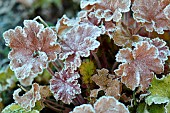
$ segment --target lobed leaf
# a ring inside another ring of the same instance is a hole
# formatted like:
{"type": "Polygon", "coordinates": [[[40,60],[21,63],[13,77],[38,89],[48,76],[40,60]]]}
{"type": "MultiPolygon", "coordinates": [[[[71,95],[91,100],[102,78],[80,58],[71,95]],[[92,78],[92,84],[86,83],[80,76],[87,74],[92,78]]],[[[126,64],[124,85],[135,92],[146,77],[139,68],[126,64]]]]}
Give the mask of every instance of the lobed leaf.
{"type": "Polygon", "coordinates": [[[114,79],[114,76],[108,73],[109,72],[108,70],[103,68],[104,69],[98,70],[96,71],[99,73],[94,75],[90,78],[101,88],[97,89],[91,90],[91,92],[90,96],[93,97],[97,97],[98,92],[102,90],[104,91],[106,96],[113,96],[117,99],[121,98],[120,97],[120,94],[122,90],[122,85],[118,79],[114,79]]]}
{"type": "Polygon", "coordinates": [[[38,84],[36,83],[35,82],[32,86],[31,90],[27,92],[21,96],[19,96],[19,94],[21,91],[21,89],[20,88],[14,91],[13,96],[14,101],[15,99],[15,103],[19,104],[20,106],[28,110],[29,112],[31,109],[31,108],[35,107],[36,100],[37,101],[41,99],[40,90],[40,88],[38,84]]]}
{"type": "Polygon", "coordinates": [[[163,34],[164,32],[164,30],[170,30],[170,20],[168,16],[169,16],[168,12],[170,1],[168,0],[135,0],[132,6],[132,11],[134,12],[133,15],[134,19],[138,22],[142,22],[144,26],[145,26],[147,31],[152,32],[154,30],[159,34],[163,34]]]}
{"type": "Polygon", "coordinates": [[[69,113],[81,113],[79,112],[84,113],[95,113],[94,108],[93,109],[92,105],[88,104],[82,104],[82,105],[75,107],[72,112],[69,113]]]}
{"type": "Polygon", "coordinates": [[[137,87],[141,86],[140,87],[142,91],[146,90],[148,88],[151,81],[154,75],[154,72],[158,74],[162,73],[164,68],[164,66],[161,61],[158,57],[159,53],[158,54],[158,49],[154,46],[145,41],[144,41],[137,43],[134,49],[132,50],[128,48],[120,49],[117,55],[116,56],[116,61],[121,62],[122,62],[122,65],[121,63],[116,71],[115,69],[115,73],[119,76],[121,76],[121,81],[129,88],[133,90],[137,87]]]}
{"type": "Polygon", "coordinates": [[[101,34],[101,30],[96,26],[87,24],[79,24],[81,25],[76,25],[74,26],[63,35],[60,38],[60,44],[62,48],[62,50],[60,54],[59,53],[59,57],[61,60],[65,60],[64,64],[66,69],[71,68],[72,70],[76,70],[81,64],[81,60],[80,57],[88,57],[90,54],[90,50],[93,50],[99,47],[100,43],[95,39],[101,34]]]}
{"type": "Polygon", "coordinates": [[[22,28],[19,26],[18,26],[13,30],[11,29],[7,31],[3,34],[7,46],[8,46],[12,49],[9,54],[8,56],[11,61],[10,62],[10,68],[14,71],[17,78],[19,79],[31,79],[31,78],[29,78],[30,76],[33,78],[38,75],[36,74],[42,73],[43,69],[47,67],[48,63],[49,62],[57,59],[57,53],[59,53],[61,51],[60,46],[56,41],[57,41],[57,37],[53,30],[49,28],[44,28],[44,26],[33,20],[25,20],[24,23],[24,28],[22,28]]]}
{"type": "Polygon", "coordinates": [[[79,78],[79,74],[77,72],[71,73],[71,70],[61,70],[60,72],[56,72],[52,79],[50,81],[50,89],[52,93],[53,93],[56,100],[58,101],[59,100],[63,100],[61,101],[67,104],[69,104],[73,101],[71,100],[74,99],[76,94],[80,94],[81,92],[80,85],[79,85],[77,80],[75,79],[79,78]]]}
{"type": "Polygon", "coordinates": [[[121,103],[113,97],[109,96],[103,96],[99,98],[94,104],[94,109],[91,104],[85,104],[75,107],[72,112],[69,113],[81,113],[79,112],[86,113],[130,113],[129,111],[124,104],[121,103]]]}
{"type": "Polygon", "coordinates": [[[94,105],[94,110],[95,108],[96,113],[130,113],[129,111],[124,104],[120,103],[118,100],[113,97],[109,96],[103,96],[101,97],[96,101],[94,105]]]}
{"type": "Polygon", "coordinates": [[[153,103],[161,104],[162,103],[166,103],[165,109],[167,113],[169,112],[169,107],[170,95],[170,91],[168,87],[170,86],[170,74],[167,74],[169,75],[162,77],[164,78],[159,79],[156,77],[152,80],[150,88],[149,87],[150,94],[145,100],[145,102],[149,105],[151,105],[153,103]]]}
{"type": "Polygon", "coordinates": [[[104,18],[106,22],[107,21],[111,21],[112,20],[116,22],[120,21],[120,20],[122,16],[122,14],[120,13],[124,12],[128,12],[130,9],[131,1],[129,0],[81,0],[81,8],[84,9],[89,10],[94,8],[96,11],[95,10],[96,17],[100,18],[104,18]]]}

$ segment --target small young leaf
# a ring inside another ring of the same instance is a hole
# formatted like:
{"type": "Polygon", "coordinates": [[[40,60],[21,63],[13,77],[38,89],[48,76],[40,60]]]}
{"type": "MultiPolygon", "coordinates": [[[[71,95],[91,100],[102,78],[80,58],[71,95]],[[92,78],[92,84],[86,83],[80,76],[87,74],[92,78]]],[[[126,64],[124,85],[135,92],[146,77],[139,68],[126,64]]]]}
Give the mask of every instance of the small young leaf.
{"type": "Polygon", "coordinates": [[[117,99],[119,99],[121,91],[122,91],[122,85],[119,80],[115,79],[112,78],[115,77],[107,72],[109,72],[108,70],[103,68],[104,69],[98,70],[96,71],[99,73],[94,75],[90,78],[101,88],[92,90],[90,96],[93,97],[97,97],[98,92],[102,90],[104,91],[106,96],[113,96],[117,99]]]}
{"type": "Polygon", "coordinates": [[[84,61],[86,62],[82,62],[82,63],[79,69],[80,69],[80,73],[82,76],[83,83],[88,84],[92,83],[92,80],[90,79],[92,75],[93,73],[94,75],[95,67],[95,66],[93,62],[91,61],[84,61]]]}

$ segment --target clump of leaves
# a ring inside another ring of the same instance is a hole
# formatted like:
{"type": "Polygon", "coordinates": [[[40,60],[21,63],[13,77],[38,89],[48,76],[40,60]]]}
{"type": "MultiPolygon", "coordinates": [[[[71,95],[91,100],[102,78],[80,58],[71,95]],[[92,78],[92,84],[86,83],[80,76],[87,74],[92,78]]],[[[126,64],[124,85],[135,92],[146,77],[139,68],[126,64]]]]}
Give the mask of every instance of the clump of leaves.
{"type": "MultiPolygon", "coordinates": [[[[81,10],[76,17],[71,19],[64,15],[58,20],[56,26],[49,26],[39,16],[32,20],[24,20],[24,27],[17,26],[15,29],[10,29],[3,34],[6,43],[11,49],[8,55],[10,62],[9,66],[14,73],[21,85],[28,86],[32,85],[31,89],[27,91],[21,86],[20,87],[25,90],[25,94],[20,96],[21,89],[14,90],[13,97],[15,101],[14,107],[25,109],[30,112],[34,109],[40,111],[45,107],[48,107],[57,112],[67,112],[76,113],[80,112],[89,113],[98,113],[102,112],[111,113],[129,113],[133,107],[133,112],[159,112],[160,110],[156,111],[156,107],[160,106],[162,111],[168,112],[170,107],[168,90],[167,88],[169,84],[169,75],[165,77],[163,76],[170,68],[167,69],[170,52],[166,39],[163,34],[160,40],[159,35],[154,36],[154,31],[160,34],[170,31],[170,12],[169,14],[170,0],[139,0],[81,0],[80,3],[81,10]],[[45,76],[47,86],[41,86],[42,81],[45,76]],[[44,75],[46,71],[50,72],[46,76],[44,75]],[[88,90],[84,89],[85,85],[88,90]],[[32,82],[40,82],[39,84],[32,82]],[[90,83],[94,83],[92,87],[90,83]],[[154,78],[155,76],[161,79],[154,78]],[[36,20],[39,19],[41,23],[36,20]]],[[[13,112],[12,105],[4,109],[13,112]]],[[[7,78],[2,75],[3,80],[7,78]]]]}

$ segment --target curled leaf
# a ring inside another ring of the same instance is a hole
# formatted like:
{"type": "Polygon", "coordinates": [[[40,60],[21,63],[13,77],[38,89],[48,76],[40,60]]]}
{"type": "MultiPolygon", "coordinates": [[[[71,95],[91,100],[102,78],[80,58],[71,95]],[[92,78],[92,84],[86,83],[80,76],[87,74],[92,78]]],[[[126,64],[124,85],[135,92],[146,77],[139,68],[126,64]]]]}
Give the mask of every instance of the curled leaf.
{"type": "Polygon", "coordinates": [[[154,30],[159,34],[163,34],[164,32],[164,30],[170,30],[170,19],[168,18],[169,16],[168,12],[170,1],[168,0],[135,0],[132,6],[132,10],[134,13],[133,15],[135,20],[138,22],[142,22],[144,26],[145,26],[147,31],[152,32],[154,30]]]}
{"type": "Polygon", "coordinates": [[[97,69],[98,74],[93,75],[91,78],[100,88],[96,90],[97,89],[95,89],[91,91],[91,95],[89,96],[93,97],[97,97],[98,92],[102,90],[106,93],[104,94],[108,96],[113,96],[117,99],[119,99],[122,88],[122,84],[116,79],[113,78],[115,77],[107,72],[109,72],[108,70],[103,68],[104,69],[98,70],[97,69]]]}
{"type": "Polygon", "coordinates": [[[32,86],[32,89],[21,96],[19,96],[19,94],[21,91],[21,89],[20,88],[14,91],[13,96],[13,98],[17,104],[18,104],[22,107],[30,111],[31,109],[31,108],[35,107],[36,100],[37,101],[41,99],[40,90],[40,88],[38,84],[36,83],[35,82],[32,86]]]}
{"type": "Polygon", "coordinates": [[[57,41],[57,37],[53,30],[49,28],[44,28],[44,26],[33,20],[25,20],[24,23],[24,28],[22,28],[19,26],[18,26],[14,29],[15,30],[11,29],[7,31],[3,34],[7,47],[8,46],[12,49],[10,52],[8,56],[11,61],[10,62],[10,68],[14,71],[17,78],[19,79],[23,79],[28,78],[28,77],[33,75],[34,77],[38,75],[36,74],[42,73],[43,69],[47,67],[48,63],[49,62],[57,59],[57,52],[58,54],[61,50],[59,44],[55,41],[57,41]]]}
{"type": "Polygon", "coordinates": [[[157,48],[154,46],[145,41],[143,41],[138,43],[137,43],[134,49],[132,50],[129,48],[120,49],[117,55],[116,56],[116,61],[121,62],[122,62],[122,65],[121,63],[116,71],[115,69],[115,73],[119,76],[121,76],[121,81],[129,88],[133,90],[137,87],[140,86],[141,90],[143,91],[147,89],[153,77],[154,73],[154,72],[158,74],[162,73],[164,68],[164,66],[162,62],[158,57],[159,53],[157,48]]]}
{"type": "Polygon", "coordinates": [[[109,21],[113,20],[113,21],[117,22],[121,19],[122,15],[121,13],[124,12],[128,12],[130,9],[131,1],[129,0],[81,0],[81,8],[84,9],[85,9],[89,10],[93,8],[97,11],[95,11],[96,17],[100,18],[104,18],[106,20],[104,21],[109,21]]]}
{"type": "Polygon", "coordinates": [[[56,100],[63,100],[61,101],[67,104],[69,104],[73,101],[71,100],[74,99],[76,94],[80,94],[81,92],[80,85],[79,85],[77,80],[75,79],[79,78],[79,74],[77,72],[71,73],[71,70],[63,70],[59,72],[57,72],[55,73],[55,77],[54,75],[53,77],[50,81],[50,89],[52,93],[53,93],[56,100]]]}

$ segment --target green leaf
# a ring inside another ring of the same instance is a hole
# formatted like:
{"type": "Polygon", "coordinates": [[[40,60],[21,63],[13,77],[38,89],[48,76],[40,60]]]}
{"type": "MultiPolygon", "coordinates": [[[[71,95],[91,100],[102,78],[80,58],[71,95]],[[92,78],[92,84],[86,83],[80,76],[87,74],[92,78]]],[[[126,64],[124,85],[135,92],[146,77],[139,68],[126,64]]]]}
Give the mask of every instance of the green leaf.
{"type": "Polygon", "coordinates": [[[21,107],[17,104],[15,103],[13,103],[9,105],[3,109],[2,113],[39,113],[39,111],[35,110],[30,111],[26,111],[25,109],[21,107]]]}
{"type": "Polygon", "coordinates": [[[35,107],[32,109],[40,111],[45,107],[42,101],[40,101],[42,100],[38,101],[35,103],[35,107]]]}
{"type": "Polygon", "coordinates": [[[148,105],[151,105],[153,103],[158,104],[165,103],[169,102],[170,96],[170,87],[169,89],[170,85],[170,74],[168,75],[165,77],[164,77],[161,79],[156,78],[156,77],[152,80],[151,85],[149,89],[149,90],[151,94],[151,95],[146,98],[145,101],[148,105]]]}
{"type": "Polygon", "coordinates": [[[80,74],[82,75],[83,83],[87,84],[92,83],[92,80],[90,79],[92,75],[93,75],[96,68],[95,67],[94,63],[91,61],[87,60],[81,64],[80,69],[80,74]]]}
{"type": "Polygon", "coordinates": [[[160,104],[169,102],[169,101],[168,97],[161,97],[157,95],[151,96],[153,95],[149,96],[145,99],[145,102],[149,105],[153,104],[152,103],[156,104],[160,104]]]}
{"type": "Polygon", "coordinates": [[[5,70],[1,70],[0,73],[0,91],[4,91],[5,90],[9,87],[11,88],[15,87],[16,84],[14,84],[18,81],[15,76],[13,71],[9,68],[9,65],[5,70]]]}
{"type": "Polygon", "coordinates": [[[151,106],[147,106],[147,109],[149,113],[165,113],[165,109],[163,104],[152,104],[151,106]]]}
{"type": "Polygon", "coordinates": [[[165,107],[166,111],[166,113],[170,113],[170,104],[169,101],[165,107]]]}
{"type": "Polygon", "coordinates": [[[137,109],[137,113],[165,113],[165,111],[164,104],[153,104],[150,106],[145,103],[140,103],[137,109]]]}
{"type": "Polygon", "coordinates": [[[149,92],[150,91],[152,96],[156,95],[162,97],[168,97],[170,100],[170,87],[169,89],[170,85],[170,74],[166,75],[168,76],[161,78],[163,79],[159,79],[155,77],[152,81],[151,83],[151,87],[149,88],[149,92]]]}

